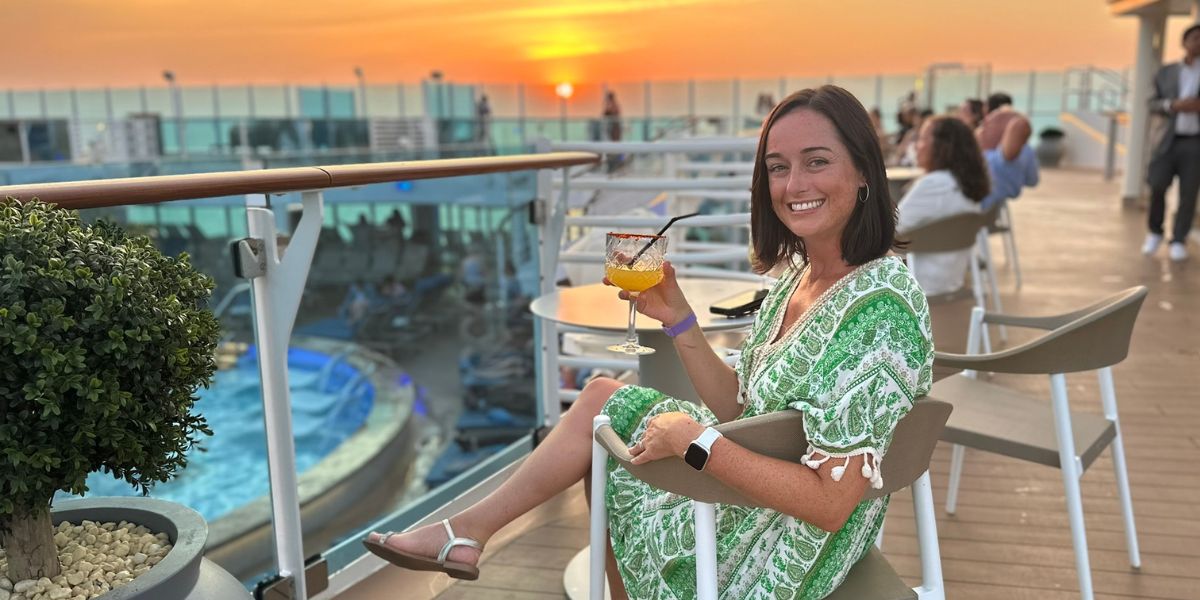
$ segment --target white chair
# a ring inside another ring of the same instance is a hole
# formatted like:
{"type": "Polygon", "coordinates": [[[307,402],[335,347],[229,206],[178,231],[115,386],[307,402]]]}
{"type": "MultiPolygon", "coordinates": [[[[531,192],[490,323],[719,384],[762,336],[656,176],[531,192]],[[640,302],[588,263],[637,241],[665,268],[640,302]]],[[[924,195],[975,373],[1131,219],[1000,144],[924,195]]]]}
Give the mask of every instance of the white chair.
{"type": "MultiPolygon", "coordinates": [[[[864,499],[880,497],[911,486],[920,547],[922,585],[910,589],[890,566],[878,548],[873,547],[850,571],[845,581],[826,600],[945,600],[928,466],[933,449],[951,410],[947,403],[921,398],[897,426],[887,458],[882,464],[884,488],[867,490],[864,499]]],[[[641,465],[633,465],[626,444],[611,427],[607,416],[597,416],[593,423],[594,437],[592,461],[590,540],[591,546],[590,599],[604,599],[605,569],[605,549],[607,542],[607,514],[604,508],[608,457],[613,457],[634,476],[657,488],[693,499],[695,515],[697,588],[699,600],[717,600],[715,503],[756,507],[755,502],[703,472],[698,472],[678,458],[668,458],[641,465]]],[[[727,439],[760,454],[799,463],[807,446],[801,412],[786,410],[717,425],[727,439]]]]}

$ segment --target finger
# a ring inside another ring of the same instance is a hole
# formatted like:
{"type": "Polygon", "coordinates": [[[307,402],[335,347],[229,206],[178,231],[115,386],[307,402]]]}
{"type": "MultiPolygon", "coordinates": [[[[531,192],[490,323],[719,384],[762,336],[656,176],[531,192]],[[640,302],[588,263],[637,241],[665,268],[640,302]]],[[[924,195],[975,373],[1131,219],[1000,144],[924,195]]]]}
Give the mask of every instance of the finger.
{"type": "Polygon", "coordinates": [[[606,277],[602,278],[602,283],[607,286],[613,286],[614,284],[606,277]]]}
{"type": "Polygon", "coordinates": [[[637,456],[644,452],[645,448],[641,443],[638,443],[629,448],[630,455],[637,456]]]}

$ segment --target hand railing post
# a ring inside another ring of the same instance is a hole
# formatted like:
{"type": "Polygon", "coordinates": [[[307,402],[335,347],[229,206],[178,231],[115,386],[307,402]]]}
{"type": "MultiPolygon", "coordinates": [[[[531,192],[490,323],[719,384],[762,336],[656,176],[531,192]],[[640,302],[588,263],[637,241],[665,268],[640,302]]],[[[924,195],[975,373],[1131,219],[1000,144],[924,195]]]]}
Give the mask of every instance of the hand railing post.
{"type": "MultiPolygon", "coordinates": [[[[558,259],[564,230],[569,190],[569,169],[565,168],[561,171],[563,180],[558,198],[554,196],[552,179],[553,173],[547,170],[540,171],[538,177],[537,219],[540,272],[539,293],[546,294],[554,291],[557,279],[558,259]]],[[[558,341],[558,329],[555,323],[542,319],[538,324],[539,339],[538,372],[541,395],[541,425],[552,426],[558,422],[561,414],[561,401],[559,396],[558,341]]],[[[550,146],[541,142],[539,150],[548,151],[550,146]]]]}
{"type": "Polygon", "coordinates": [[[288,381],[288,345],[301,297],[308,274],[323,219],[323,199],[320,191],[302,193],[303,213],[282,260],[278,256],[274,213],[271,209],[251,207],[247,209],[249,237],[261,242],[259,263],[263,268],[262,274],[252,279],[252,294],[255,318],[255,333],[261,375],[275,553],[280,576],[292,578],[293,600],[306,600],[303,546],[293,430],[288,381]]]}

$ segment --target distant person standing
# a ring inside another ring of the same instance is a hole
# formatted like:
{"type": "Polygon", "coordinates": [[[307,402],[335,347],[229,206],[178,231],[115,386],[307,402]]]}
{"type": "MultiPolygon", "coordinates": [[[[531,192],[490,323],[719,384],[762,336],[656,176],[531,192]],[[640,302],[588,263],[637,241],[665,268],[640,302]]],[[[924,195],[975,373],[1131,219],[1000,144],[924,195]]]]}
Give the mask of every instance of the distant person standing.
{"type": "Polygon", "coordinates": [[[1200,190],[1200,59],[1200,22],[1185,30],[1182,41],[1185,52],[1184,61],[1167,65],[1156,73],[1154,94],[1149,103],[1152,112],[1163,117],[1164,123],[1150,161],[1147,179],[1151,189],[1147,236],[1142,249],[1144,254],[1153,254],[1162,242],[1166,192],[1175,176],[1179,178],[1179,203],[1175,216],[1169,255],[1171,261],[1187,260],[1186,240],[1194,218],[1197,195],[1200,190]]]}
{"type": "Polygon", "coordinates": [[[607,91],[602,112],[609,141],[621,142],[622,132],[621,115],[620,108],[613,91],[607,91]]]}
{"type": "Polygon", "coordinates": [[[491,138],[490,133],[492,112],[487,94],[481,94],[476,106],[477,126],[477,141],[482,142],[490,147],[490,142],[491,138]]]}
{"type": "Polygon", "coordinates": [[[1040,173],[1035,153],[1028,143],[1032,133],[1032,128],[1028,119],[1012,107],[1012,97],[1005,93],[999,91],[989,96],[986,102],[986,114],[976,132],[976,137],[982,150],[991,178],[991,191],[981,204],[984,213],[1000,203],[1019,197],[1023,188],[1036,186],[1040,180],[1040,173]]]}

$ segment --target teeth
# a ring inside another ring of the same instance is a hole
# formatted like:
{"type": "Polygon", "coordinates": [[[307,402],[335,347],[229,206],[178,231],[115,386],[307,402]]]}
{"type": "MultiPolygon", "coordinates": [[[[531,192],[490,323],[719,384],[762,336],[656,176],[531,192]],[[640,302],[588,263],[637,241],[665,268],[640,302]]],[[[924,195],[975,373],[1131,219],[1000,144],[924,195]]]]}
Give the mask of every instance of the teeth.
{"type": "Polygon", "coordinates": [[[791,203],[787,206],[793,211],[801,211],[813,209],[820,206],[824,203],[824,199],[800,203],[791,203]]]}

